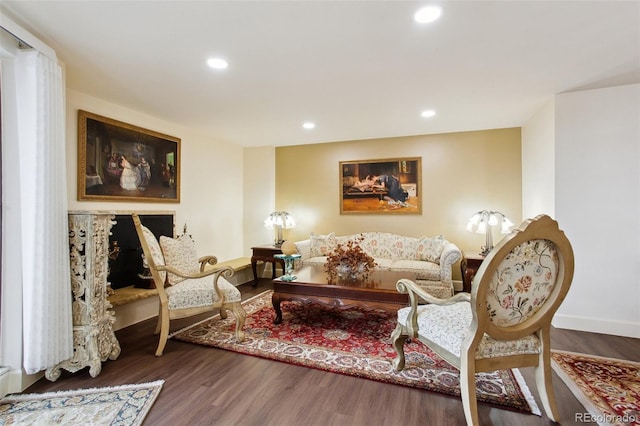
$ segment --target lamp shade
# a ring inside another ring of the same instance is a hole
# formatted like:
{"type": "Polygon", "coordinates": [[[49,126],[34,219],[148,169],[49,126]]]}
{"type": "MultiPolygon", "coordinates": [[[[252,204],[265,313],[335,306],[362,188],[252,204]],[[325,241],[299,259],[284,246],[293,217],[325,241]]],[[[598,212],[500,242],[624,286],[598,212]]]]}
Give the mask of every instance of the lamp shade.
{"type": "Polygon", "coordinates": [[[465,229],[470,232],[483,233],[485,234],[485,246],[482,247],[481,255],[486,256],[493,248],[492,227],[501,224],[501,233],[505,234],[509,233],[510,229],[514,224],[502,213],[498,211],[483,210],[475,213],[469,220],[465,229]]]}
{"type": "Polygon", "coordinates": [[[502,222],[501,225],[501,232],[502,234],[506,234],[510,232],[510,228],[514,225],[508,218],[504,217],[502,222]]]}
{"type": "Polygon", "coordinates": [[[295,227],[295,221],[293,217],[287,212],[273,212],[265,219],[264,223],[265,227],[269,229],[273,229],[277,226],[287,229],[295,227]]]}
{"type": "Polygon", "coordinates": [[[276,247],[280,247],[284,241],[282,237],[282,228],[287,229],[292,228],[296,226],[294,218],[286,211],[277,211],[272,213],[264,220],[264,226],[269,229],[275,229],[275,233],[274,244],[276,247]]]}

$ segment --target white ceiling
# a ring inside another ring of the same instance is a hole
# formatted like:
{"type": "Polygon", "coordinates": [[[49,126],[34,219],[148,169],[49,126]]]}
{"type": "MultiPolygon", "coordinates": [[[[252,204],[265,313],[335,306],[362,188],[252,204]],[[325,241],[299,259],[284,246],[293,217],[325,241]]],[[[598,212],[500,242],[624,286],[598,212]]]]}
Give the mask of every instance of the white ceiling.
{"type": "Polygon", "coordinates": [[[420,25],[412,20],[413,13],[428,2],[373,1],[2,1],[7,15],[54,48],[66,67],[68,87],[144,113],[202,131],[214,138],[247,146],[288,145],[521,126],[556,93],[640,82],[640,1],[442,1],[443,18],[431,25],[420,25]],[[224,56],[231,66],[225,71],[214,71],[204,64],[209,56],[224,56]],[[431,108],[438,112],[434,118],[421,118],[420,111],[431,108]],[[310,131],[301,128],[303,121],[314,121],[318,127],[310,131]]]}

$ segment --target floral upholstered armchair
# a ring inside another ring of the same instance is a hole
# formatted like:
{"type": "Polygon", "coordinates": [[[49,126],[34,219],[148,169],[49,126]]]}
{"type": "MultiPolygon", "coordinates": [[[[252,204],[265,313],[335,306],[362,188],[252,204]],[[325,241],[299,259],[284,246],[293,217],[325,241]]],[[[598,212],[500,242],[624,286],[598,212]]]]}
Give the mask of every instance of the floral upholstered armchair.
{"type": "Polygon", "coordinates": [[[405,368],[404,343],[407,338],[414,338],[428,346],[441,357],[460,370],[461,395],[467,424],[479,424],[477,409],[475,382],[475,373],[531,366],[535,367],[536,384],[547,416],[555,421],[559,420],[551,380],[550,357],[550,327],[553,316],[569,290],[573,276],[574,262],[572,247],[556,222],[545,214],[525,222],[497,244],[485,259],[473,281],[471,294],[461,293],[447,299],[434,298],[410,280],[402,279],[397,284],[398,291],[409,294],[410,306],[399,310],[397,326],[392,335],[392,341],[397,354],[393,366],[398,370],[405,368]]]}
{"type": "Polygon", "coordinates": [[[235,338],[240,343],[244,338],[243,326],[247,315],[241,305],[241,295],[238,289],[224,278],[232,276],[234,271],[230,268],[214,268],[218,260],[213,256],[198,258],[196,254],[195,243],[186,235],[176,239],[161,237],[160,245],[152,232],[142,224],[138,215],[134,213],[132,217],[143,251],[147,263],[157,289],[160,302],[156,333],[160,333],[156,356],[162,356],[168,337],[170,320],[188,317],[219,308],[221,318],[227,318],[227,310],[231,310],[236,318],[235,338]],[[208,265],[215,265],[212,269],[204,269],[208,265]]]}

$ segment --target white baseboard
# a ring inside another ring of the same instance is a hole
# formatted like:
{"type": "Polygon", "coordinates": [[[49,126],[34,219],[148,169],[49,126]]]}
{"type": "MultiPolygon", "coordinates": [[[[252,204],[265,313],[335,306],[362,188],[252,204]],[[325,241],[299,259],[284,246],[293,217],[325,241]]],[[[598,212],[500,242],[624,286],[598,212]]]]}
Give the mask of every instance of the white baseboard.
{"type": "Polygon", "coordinates": [[[0,399],[9,393],[9,377],[10,369],[7,367],[0,367],[0,399]]]}
{"type": "Polygon", "coordinates": [[[7,394],[20,393],[44,376],[44,372],[40,372],[35,374],[30,375],[24,374],[21,369],[12,369],[8,367],[0,367],[0,398],[6,396],[7,394]]]}
{"type": "Polygon", "coordinates": [[[640,338],[640,323],[635,322],[593,318],[557,314],[552,321],[552,325],[557,328],[567,329],[620,336],[636,338],[640,338]]]}

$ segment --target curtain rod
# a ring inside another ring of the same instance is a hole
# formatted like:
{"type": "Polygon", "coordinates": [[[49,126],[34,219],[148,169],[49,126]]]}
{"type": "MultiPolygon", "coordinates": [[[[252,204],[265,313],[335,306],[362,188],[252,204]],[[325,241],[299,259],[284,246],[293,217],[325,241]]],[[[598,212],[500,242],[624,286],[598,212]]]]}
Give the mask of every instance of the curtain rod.
{"type": "Polygon", "coordinates": [[[32,49],[33,47],[23,40],[5,28],[1,26],[0,27],[1,31],[2,30],[8,35],[17,41],[19,50],[20,49],[32,49]]]}
{"type": "Polygon", "coordinates": [[[29,32],[16,23],[4,13],[0,13],[0,27],[20,43],[37,50],[45,55],[57,63],[59,63],[57,56],[54,50],[29,32]]]}

